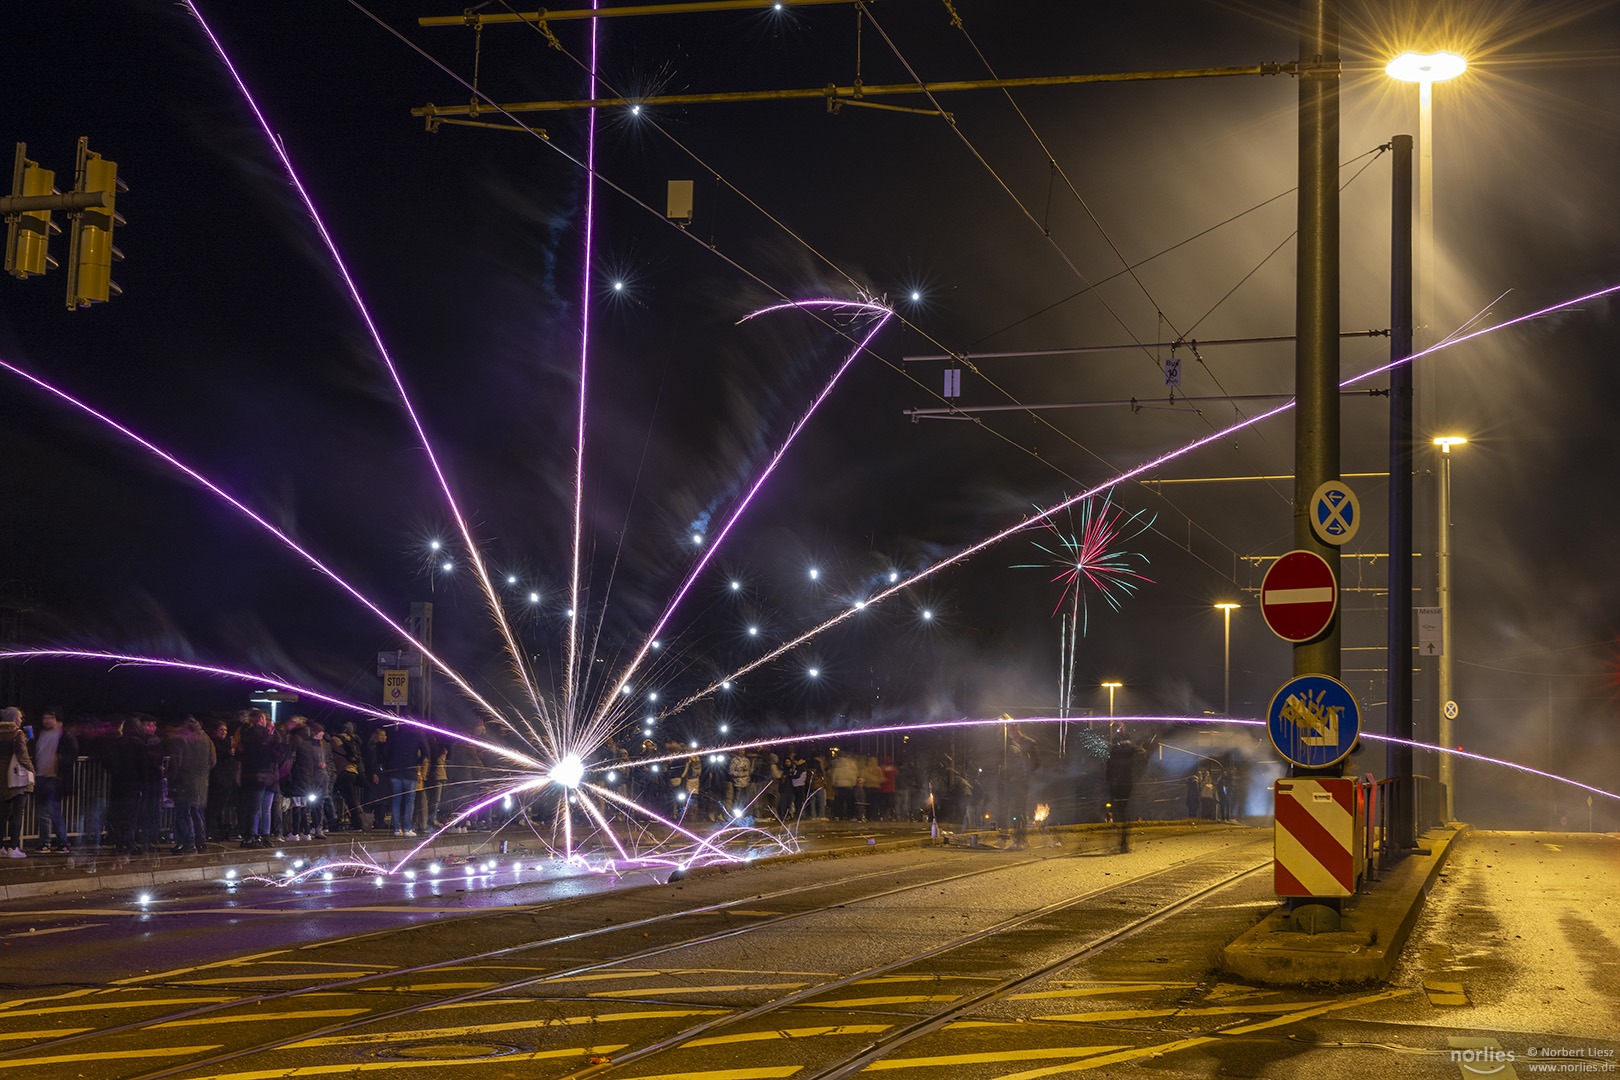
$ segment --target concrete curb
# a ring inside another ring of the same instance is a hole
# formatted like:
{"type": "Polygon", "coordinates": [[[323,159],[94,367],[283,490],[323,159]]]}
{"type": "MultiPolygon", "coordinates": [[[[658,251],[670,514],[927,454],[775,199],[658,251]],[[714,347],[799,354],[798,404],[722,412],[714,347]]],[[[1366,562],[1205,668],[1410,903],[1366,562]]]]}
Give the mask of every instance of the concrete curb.
{"type": "Polygon", "coordinates": [[[1431,891],[1443,870],[1455,840],[1469,829],[1465,824],[1430,832],[1419,841],[1429,846],[1429,856],[1409,856],[1365,892],[1347,900],[1344,918],[1346,928],[1337,932],[1311,935],[1289,930],[1286,906],[1281,906],[1222,950],[1219,967],[1232,975],[1261,984],[1293,986],[1313,984],[1380,983],[1388,979],[1431,891]]]}

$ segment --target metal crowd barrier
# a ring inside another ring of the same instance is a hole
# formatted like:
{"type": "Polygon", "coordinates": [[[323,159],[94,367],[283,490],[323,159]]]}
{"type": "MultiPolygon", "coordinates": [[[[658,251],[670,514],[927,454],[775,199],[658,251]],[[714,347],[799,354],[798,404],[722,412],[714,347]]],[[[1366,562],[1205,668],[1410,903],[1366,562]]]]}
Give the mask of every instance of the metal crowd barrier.
{"type": "MultiPolygon", "coordinates": [[[[75,760],[70,777],[70,794],[62,802],[64,815],[69,834],[75,837],[82,835],[91,816],[91,807],[99,805],[103,808],[101,827],[105,828],[109,788],[108,776],[103,766],[89,757],[81,756],[75,760]]],[[[173,832],[173,804],[168,793],[167,777],[168,757],[162,759],[162,770],[159,827],[160,833],[173,832]]],[[[35,795],[26,795],[22,831],[23,837],[39,837],[35,795]]]]}

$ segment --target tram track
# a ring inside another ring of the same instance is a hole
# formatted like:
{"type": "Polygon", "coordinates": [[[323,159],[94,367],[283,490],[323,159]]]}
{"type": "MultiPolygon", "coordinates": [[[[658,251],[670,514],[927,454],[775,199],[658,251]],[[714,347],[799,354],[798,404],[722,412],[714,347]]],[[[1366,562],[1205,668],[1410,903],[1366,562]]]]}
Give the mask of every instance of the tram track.
{"type": "MultiPolygon", "coordinates": [[[[624,1065],[673,1051],[716,1030],[789,1009],[810,999],[985,941],[1058,912],[1098,902],[1110,895],[1194,867],[1203,861],[1250,847],[1265,847],[1266,856],[1188,897],[1182,897],[1068,954],[1037,972],[990,989],[986,994],[1009,993],[1028,979],[1129,936],[1178,911],[1210,892],[1270,865],[1269,840],[1203,852],[1055,903],[1035,908],[976,931],[862,971],[806,988],[758,1006],[733,1010],[635,1050],[616,1053],[612,1061],[569,1076],[590,1077],[606,1074],[624,1065]]],[[[720,942],[892,896],[1072,856],[1066,855],[1020,860],[882,890],[710,934],[696,936],[595,961],[336,1022],[134,1076],[128,1080],[158,1080],[191,1075],[233,1062],[305,1043],[316,1044],[368,1028],[414,1017],[427,1011],[472,1004],[547,983],[558,983],[687,949],[720,942]]],[[[946,1011],[955,1016],[990,999],[976,994],[973,1001],[946,1011]]],[[[898,1032],[877,1046],[878,1057],[897,1044],[898,1032]]],[[[757,894],[737,903],[755,903],[774,894],[757,894]]],[[[929,1033],[920,1027],[904,1041],[929,1033]]],[[[153,1020],[129,1027],[154,1027],[153,1020]]],[[[408,1041],[412,1033],[402,1031],[399,1038],[408,1041]]]]}
{"type": "MultiPolygon", "coordinates": [[[[677,921],[850,884],[875,877],[890,876],[892,872],[880,869],[833,881],[811,883],[593,929],[534,940],[409,967],[348,977],[292,989],[273,991],[224,1002],[211,1003],[150,1018],[0,1050],[0,1061],[166,1024],[190,1020],[226,1011],[312,995],[352,991],[388,980],[517,956],[527,952],[615,934],[640,931],[677,921]]],[[[663,954],[753,932],[846,906],[1038,863],[1049,859],[1073,857],[1066,853],[1017,860],[886,889],[771,918],[646,949],[635,950],[572,970],[514,982],[487,992],[505,992],[535,982],[656,957],[663,954]]],[[[440,1005],[456,1004],[482,995],[468,994],[378,1014],[369,1019],[381,1020],[440,1005]]],[[[552,912],[559,907],[589,903],[589,897],[553,905],[505,911],[491,917],[552,912]]],[[[368,938],[409,933],[429,923],[364,935],[368,938]]],[[[163,987],[162,981],[146,981],[144,986],[163,987]]],[[[345,943],[364,938],[342,938],[345,943]]]]}

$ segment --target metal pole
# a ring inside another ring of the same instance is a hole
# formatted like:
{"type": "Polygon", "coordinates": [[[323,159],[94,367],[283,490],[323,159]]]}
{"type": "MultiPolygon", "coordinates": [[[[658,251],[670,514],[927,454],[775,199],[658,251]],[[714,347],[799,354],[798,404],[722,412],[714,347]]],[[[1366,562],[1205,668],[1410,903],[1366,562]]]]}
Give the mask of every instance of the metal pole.
{"type": "MultiPolygon", "coordinates": [[[[1419,84],[1418,191],[1418,231],[1416,243],[1414,350],[1425,348],[1435,340],[1433,299],[1435,238],[1433,182],[1432,82],[1423,81],[1419,84]]],[[[1413,375],[1414,399],[1417,416],[1415,437],[1422,443],[1438,434],[1437,399],[1437,372],[1432,364],[1420,363],[1413,375]]],[[[1427,520],[1437,502],[1435,471],[1425,466],[1416,480],[1414,533],[1432,553],[1439,529],[1438,523],[1427,520]]],[[[1444,697],[1438,691],[1437,665],[1422,664],[1422,720],[1420,737],[1432,733],[1438,743],[1444,697]]],[[[1436,561],[1424,560],[1418,566],[1420,596],[1424,605],[1436,604],[1436,561]]],[[[1436,760],[1427,774],[1434,775],[1445,766],[1436,760]]],[[[1425,758],[1446,756],[1425,753],[1425,758]]]]}
{"type": "MultiPolygon", "coordinates": [[[[1413,739],[1412,681],[1413,659],[1412,647],[1413,377],[1412,364],[1400,364],[1390,370],[1389,473],[1389,501],[1386,732],[1395,739],[1413,739]]],[[[1398,134],[1392,138],[1391,361],[1398,361],[1412,354],[1413,336],[1412,225],[1412,136],[1398,134]]],[[[1413,754],[1410,746],[1391,741],[1386,748],[1386,776],[1394,780],[1390,846],[1401,852],[1415,847],[1413,754]]]]}
{"type": "Polygon", "coordinates": [[[1231,716],[1230,703],[1230,623],[1232,608],[1226,606],[1223,610],[1224,617],[1224,677],[1223,716],[1231,716]]]}
{"type": "MultiPolygon", "coordinates": [[[[1453,721],[1446,715],[1445,706],[1452,698],[1452,686],[1450,586],[1450,543],[1451,535],[1450,508],[1452,456],[1449,445],[1442,447],[1440,467],[1439,500],[1438,600],[1441,611],[1441,655],[1439,659],[1439,684],[1438,697],[1441,707],[1438,725],[1440,746],[1449,751],[1454,745],[1453,721]]],[[[1443,787],[1444,822],[1455,820],[1453,755],[1441,752],[1437,775],[1443,787]]]]}
{"type": "MultiPolygon", "coordinates": [[[[1309,522],[1310,500],[1321,483],[1340,478],[1339,328],[1340,324],[1338,164],[1339,147],[1339,12],[1336,0],[1303,0],[1299,66],[1298,239],[1295,336],[1296,444],[1294,515],[1295,547],[1318,553],[1339,579],[1338,548],[1318,540],[1309,522]]],[[[1337,617],[1322,638],[1294,646],[1294,674],[1340,675],[1340,629],[1337,617]]],[[[1335,768],[1325,771],[1336,776],[1343,770],[1335,768]]]]}

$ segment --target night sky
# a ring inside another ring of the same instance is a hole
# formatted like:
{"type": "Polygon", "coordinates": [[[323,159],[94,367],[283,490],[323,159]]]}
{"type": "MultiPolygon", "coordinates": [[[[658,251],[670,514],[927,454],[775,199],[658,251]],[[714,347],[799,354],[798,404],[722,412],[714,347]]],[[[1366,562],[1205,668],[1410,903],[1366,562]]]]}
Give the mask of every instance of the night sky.
{"type": "MultiPolygon", "coordinates": [[[[1272,76],[1019,90],[1015,98],[1083,204],[999,91],[941,96],[952,118],[807,101],[604,110],[598,116],[582,614],[605,673],[629,656],[693,562],[692,529],[727,513],[851,348],[836,329],[797,312],[736,321],[780,297],[884,295],[899,314],[822,405],[680,611],[644,683],[679,697],[758,654],[748,626],[777,643],[872,592],[891,568],[912,573],[1042,507],[1265,407],[1253,402],[1169,403],[1154,342],[1292,333],[1296,81],[1272,76]],[[938,406],[944,366],[905,355],[1135,343],[1121,352],[978,361],[962,377],[963,405],[1137,399],[1145,406],[986,414],[975,422],[907,419],[902,409],[938,406]],[[685,232],[662,220],[666,181],[695,180],[696,216],[685,232]],[[1278,199],[1123,275],[1119,253],[1137,263],[1280,195],[1278,199]]],[[[0,76],[9,136],[68,185],[77,136],[120,165],[119,298],[67,312],[62,274],[0,282],[0,358],[56,383],[166,448],[276,522],[392,615],[433,600],[441,649],[499,701],[519,701],[442,495],[346,290],[257,124],[195,20],[176,5],[72,1],[8,12],[16,54],[0,76]]],[[[412,107],[466,103],[473,64],[473,32],[415,25],[453,5],[283,1],[200,4],[268,116],[348,262],[494,572],[543,685],[556,685],[566,624],[582,272],[585,112],[521,113],[550,136],[451,125],[429,134],[412,107]]],[[[1466,52],[1471,72],[1435,90],[1438,332],[1499,321],[1619,282],[1620,20],[1607,3],[1347,3],[1341,137],[1344,330],[1388,326],[1389,158],[1369,152],[1417,124],[1416,89],[1381,72],[1406,47],[1466,52]]],[[[1436,355],[1438,429],[1468,434],[1455,465],[1456,678],[1464,745],[1615,788],[1620,599],[1613,553],[1617,309],[1605,299],[1436,355]]],[[[14,375],[0,372],[2,587],[10,642],[179,656],[263,670],[368,703],[378,699],[374,654],[399,642],[385,626],[217,498],[14,375]]],[[[967,35],[931,0],[884,0],[858,25],[851,5],[602,21],[601,96],[849,85],[893,82],[1023,76],[1284,62],[1297,56],[1292,4],[955,0],[967,35]]],[[[792,727],[1053,711],[1058,693],[1058,592],[1017,537],[923,583],[745,679],[727,701],[667,722],[699,731],[719,716],[792,727]]],[[[1233,599],[1233,713],[1256,716],[1290,672],[1289,647],[1263,627],[1252,595],[1266,561],[1292,547],[1291,482],[1121,486],[1114,500],[1155,520],[1132,544],[1148,583],[1116,613],[1094,595],[1075,673],[1077,708],[1107,708],[1100,680],[1123,680],[1119,712],[1196,714],[1221,708],[1221,600],[1233,599]]],[[[6,689],[25,707],[228,709],[246,698],[238,685],[39,663],[11,669],[6,689]]],[[[557,22],[560,52],[529,26],[484,30],[478,87],[497,102],[585,98],[589,25],[557,22]]],[[[1383,727],[1384,562],[1345,559],[1343,667],[1374,731],[1383,727]]],[[[1287,393],[1293,349],[1285,344],[1179,350],[1188,396],[1287,393]]],[[[1285,416],[1176,462],[1156,479],[1290,474],[1293,421],[1285,416]]],[[[1344,399],[1344,472],[1386,469],[1387,398],[1344,399]]],[[[1387,487],[1355,480],[1367,522],[1347,553],[1384,553],[1387,487]]],[[[1464,813],[1496,803],[1500,772],[1464,769],[1464,813]]],[[[1388,360],[1388,340],[1347,339],[1345,376],[1388,360]]],[[[1514,814],[1544,824],[1544,789],[1509,780],[1514,814]]],[[[441,691],[442,716],[470,714],[441,691]]],[[[925,97],[875,99],[927,110],[925,97]]]]}

